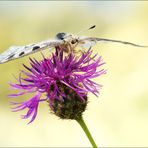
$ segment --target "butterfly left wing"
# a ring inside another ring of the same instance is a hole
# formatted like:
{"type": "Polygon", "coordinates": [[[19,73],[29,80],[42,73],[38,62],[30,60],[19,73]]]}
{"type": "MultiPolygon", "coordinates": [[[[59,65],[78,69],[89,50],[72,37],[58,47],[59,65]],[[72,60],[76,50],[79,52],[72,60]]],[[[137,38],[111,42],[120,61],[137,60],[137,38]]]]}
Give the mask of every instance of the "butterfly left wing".
{"type": "Polygon", "coordinates": [[[88,41],[91,45],[91,43],[104,42],[112,42],[124,44],[130,45],[138,47],[148,47],[148,46],[139,45],[137,44],[125,41],[118,40],[108,39],[103,38],[89,37],[80,37],[79,40],[80,44],[84,44],[83,43],[85,44],[85,41],[87,43],[88,41]]]}
{"type": "Polygon", "coordinates": [[[52,48],[59,45],[63,44],[63,41],[61,40],[54,39],[56,40],[48,40],[37,43],[31,44],[24,46],[12,46],[1,54],[0,55],[0,64],[7,62],[11,60],[19,58],[23,56],[25,56],[29,54],[31,54],[40,50],[43,50],[47,48],[52,48]]]}

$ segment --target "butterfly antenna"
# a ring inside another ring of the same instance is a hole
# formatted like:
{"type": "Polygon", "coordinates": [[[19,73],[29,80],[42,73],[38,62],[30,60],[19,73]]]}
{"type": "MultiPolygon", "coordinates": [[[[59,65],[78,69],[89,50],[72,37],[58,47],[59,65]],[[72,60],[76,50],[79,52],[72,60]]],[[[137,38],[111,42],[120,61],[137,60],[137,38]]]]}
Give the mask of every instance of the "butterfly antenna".
{"type": "Polygon", "coordinates": [[[83,32],[93,29],[97,26],[95,25],[92,26],[88,28],[86,28],[78,32],[77,35],[78,35],[83,32]]]}
{"type": "Polygon", "coordinates": [[[96,25],[92,25],[94,26],[91,26],[88,30],[92,29],[96,27],[96,25]]]}

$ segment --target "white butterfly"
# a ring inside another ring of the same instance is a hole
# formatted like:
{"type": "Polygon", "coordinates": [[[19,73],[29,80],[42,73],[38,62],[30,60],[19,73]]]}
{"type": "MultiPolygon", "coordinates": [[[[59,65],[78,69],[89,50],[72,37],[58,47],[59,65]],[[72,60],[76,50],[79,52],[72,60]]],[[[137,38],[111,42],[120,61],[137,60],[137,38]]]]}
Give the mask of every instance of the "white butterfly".
{"type": "MultiPolygon", "coordinates": [[[[75,47],[79,45],[84,45],[87,43],[99,42],[103,41],[104,42],[114,42],[118,43],[127,44],[134,46],[141,47],[148,47],[148,46],[143,46],[128,42],[124,41],[108,39],[93,37],[82,37],[76,36],[72,34],[64,33],[59,33],[55,36],[57,37],[53,40],[49,39],[50,40],[47,40],[37,43],[30,44],[25,46],[12,46],[0,55],[0,64],[7,62],[11,60],[19,58],[27,55],[30,54],[34,53],[41,50],[48,49],[46,48],[51,49],[57,46],[60,46],[64,48],[62,48],[65,52],[69,52],[74,51],[75,47]]],[[[91,29],[95,27],[95,25],[89,28],[90,29],[91,29]]]]}

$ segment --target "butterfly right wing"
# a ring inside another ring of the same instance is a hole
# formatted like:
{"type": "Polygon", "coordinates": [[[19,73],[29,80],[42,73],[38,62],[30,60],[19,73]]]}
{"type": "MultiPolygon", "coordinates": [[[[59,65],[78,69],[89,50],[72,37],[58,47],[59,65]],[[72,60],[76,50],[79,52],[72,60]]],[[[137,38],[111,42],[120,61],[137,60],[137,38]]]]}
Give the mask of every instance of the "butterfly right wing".
{"type": "Polygon", "coordinates": [[[40,50],[43,50],[47,48],[52,48],[59,45],[63,44],[63,41],[61,40],[54,39],[56,40],[48,40],[37,43],[31,44],[24,46],[12,46],[1,54],[0,55],[0,64],[7,62],[11,60],[19,58],[23,56],[25,56],[29,54],[31,54],[40,50]]]}
{"type": "Polygon", "coordinates": [[[137,44],[125,41],[117,40],[103,38],[91,37],[80,37],[79,40],[80,43],[84,44],[88,42],[89,44],[101,42],[111,42],[124,44],[133,46],[138,47],[148,47],[148,46],[139,45],[137,44]]]}

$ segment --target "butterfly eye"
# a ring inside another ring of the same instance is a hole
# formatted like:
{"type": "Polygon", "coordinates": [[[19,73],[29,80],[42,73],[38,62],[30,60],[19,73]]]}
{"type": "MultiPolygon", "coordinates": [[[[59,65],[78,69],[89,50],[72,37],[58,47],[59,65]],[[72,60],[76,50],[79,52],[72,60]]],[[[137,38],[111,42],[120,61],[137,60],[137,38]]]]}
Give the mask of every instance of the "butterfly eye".
{"type": "Polygon", "coordinates": [[[78,42],[78,39],[75,39],[71,41],[71,44],[74,44],[78,42]]]}

